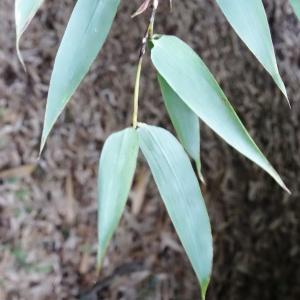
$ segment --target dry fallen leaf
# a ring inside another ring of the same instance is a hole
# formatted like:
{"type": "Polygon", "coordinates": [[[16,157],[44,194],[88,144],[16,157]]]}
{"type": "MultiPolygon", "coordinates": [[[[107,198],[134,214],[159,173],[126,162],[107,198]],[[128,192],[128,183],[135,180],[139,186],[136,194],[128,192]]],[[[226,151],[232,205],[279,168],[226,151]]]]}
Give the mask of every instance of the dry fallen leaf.
{"type": "Polygon", "coordinates": [[[66,179],[66,185],[65,185],[67,205],[66,204],[65,211],[66,219],[69,224],[73,224],[75,220],[76,216],[76,202],[74,194],[74,189],[72,176],[69,174],[66,179]]]}
{"type": "Polygon", "coordinates": [[[139,214],[142,208],[144,202],[145,196],[146,191],[150,176],[150,175],[149,171],[145,168],[143,168],[137,176],[137,180],[134,188],[132,192],[131,191],[132,207],[132,212],[135,216],[139,214]]]}
{"type": "Polygon", "coordinates": [[[30,176],[34,170],[35,170],[36,166],[35,164],[27,164],[29,165],[24,165],[19,167],[13,168],[8,169],[0,172],[0,179],[19,178],[30,176]]]}
{"type": "Polygon", "coordinates": [[[145,0],[135,13],[131,16],[133,18],[145,12],[149,6],[151,0],[145,0]]]}
{"type": "Polygon", "coordinates": [[[174,251],[176,252],[183,253],[183,250],[179,243],[175,240],[173,236],[167,232],[162,232],[161,235],[161,243],[163,248],[168,247],[174,251]]]}

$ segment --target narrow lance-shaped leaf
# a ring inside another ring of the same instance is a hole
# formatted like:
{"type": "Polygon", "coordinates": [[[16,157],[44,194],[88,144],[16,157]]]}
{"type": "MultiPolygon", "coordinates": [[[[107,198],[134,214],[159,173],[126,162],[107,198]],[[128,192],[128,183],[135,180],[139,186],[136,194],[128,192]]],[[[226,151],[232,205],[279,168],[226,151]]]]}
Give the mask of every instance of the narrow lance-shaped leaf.
{"type": "Polygon", "coordinates": [[[176,37],[170,36],[163,36],[153,41],[154,45],[151,55],[152,61],[158,71],[164,78],[176,93],[200,118],[229,144],[258,165],[271,175],[281,187],[288,191],[288,190],[281,178],[256,145],[241,122],[228,100],[211,73],[198,55],[185,43],[176,37]]]}
{"type": "Polygon", "coordinates": [[[21,55],[19,45],[20,39],[22,35],[26,29],[39,8],[42,4],[44,0],[16,0],[15,3],[15,12],[16,34],[16,47],[18,56],[20,61],[25,69],[25,65],[21,55]]]}
{"type": "Polygon", "coordinates": [[[212,267],[212,259],[213,253],[211,229],[207,212],[197,179],[187,155],[178,141],[168,132],[161,128],[142,124],[138,131],[141,149],[149,165],[158,188],[177,233],[189,258],[200,283],[202,294],[204,300],[211,273],[212,267]]]}
{"type": "Polygon", "coordinates": [[[259,61],[272,77],[275,82],[284,95],[288,100],[286,89],[278,70],[277,64],[270,31],[267,18],[262,1],[260,0],[216,0],[228,21],[236,32],[247,46],[253,53],[259,61]]]}
{"type": "Polygon", "coordinates": [[[129,128],[111,135],[107,140],[104,145],[100,159],[98,179],[98,233],[99,237],[98,256],[98,270],[100,267],[106,250],[110,240],[119,222],[126,203],[131,186],[135,170],[139,146],[138,139],[138,135],[136,130],[132,128],[129,128]]]}
{"type": "Polygon", "coordinates": [[[200,148],[200,124],[198,116],[190,109],[174,91],[163,78],[162,76],[158,74],[158,78],[160,86],[164,101],[166,107],[173,125],[176,131],[178,137],[183,146],[189,155],[195,162],[198,174],[200,179],[204,181],[203,177],[201,173],[200,148]]]}
{"type": "Polygon", "coordinates": [[[83,78],[102,47],[111,27],[112,23],[117,11],[120,0],[78,0],[72,14],[57,54],[51,79],[47,102],[41,145],[41,151],[55,122],[83,78]]]}
{"type": "Polygon", "coordinates": [[[296,15],[297,15],[297,16],[300,21],[300,0],[290,0],[290,2],[294,10],[296,15]]]}

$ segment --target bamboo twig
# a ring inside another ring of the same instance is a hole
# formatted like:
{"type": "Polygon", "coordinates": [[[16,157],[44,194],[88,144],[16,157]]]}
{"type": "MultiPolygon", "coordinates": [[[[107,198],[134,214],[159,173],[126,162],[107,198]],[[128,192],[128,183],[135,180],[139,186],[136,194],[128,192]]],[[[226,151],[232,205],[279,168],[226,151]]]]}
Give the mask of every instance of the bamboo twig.
{"type": "Polygon", "coordinates": [[[133,109],[132,124],[133,128],[136,128],[138,123],[138,116],[139,96],[140,82],[143,59],[143,58],[145,54],[147,45],[147,42],[152,39],[154,27],[154,24],[155,18],[159,3],[159,0],[153,0],[152,7],[152,12],[150,17],[149,24],[142,40],[142,44],[140,49],[139,58],[136,75],[135,85],[134,88],[133,105],[133,109]]]}

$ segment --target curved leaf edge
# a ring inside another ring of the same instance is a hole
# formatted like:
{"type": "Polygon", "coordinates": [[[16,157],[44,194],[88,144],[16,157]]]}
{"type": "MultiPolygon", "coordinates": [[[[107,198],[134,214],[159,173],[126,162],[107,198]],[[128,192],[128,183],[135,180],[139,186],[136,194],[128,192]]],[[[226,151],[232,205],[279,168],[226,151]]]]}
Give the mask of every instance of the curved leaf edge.
{"type": "MultiPolygon", "coordinates": [[[[208,278],[200,280],[198,277],[200,290],[202,300],[205,300],[206,294],[209,284],[211,276],[211,270],[208,278]]],[[[149,125],[144,123],[138,123],[138,129],[137,127],[138,134],[141,129],[149,127],[155,127],[164,131],[173,137],[178,143],[182,148],[183,153],[185,153],[186,157],[187,157],[189,162],[190,162],[188,155],[182,145],[170,132],[163,128],[149,125]]],[[[190,261],[190,259],[187,250],[186,251],[185,247],[183,243],[182,245],[185,251],[185,253],[188,257],[190,261]]],[[[144,155],[146,162],[147,160],[147,159],[143,151],[140,146],[141,151],[144,155]]],[[[198,182],[198,186],[201,194],[201,191],[199,183],[198,182]]],[[[193,170],[192,172],[196,178],[197,177],[193,170]]],[[[209,221],[209,217],[207,211],[206,211],[208,219],[209,221]]],[[[211,226],[210,229],[210,233],[212,236],[211,230],[211,226]]],[[[152,171],[150,165],[149,166],[151,171],[152,171]]],[[[152,172],[152,174],[154,177],[155,178],[154,174],[152,172]]],[[[174,221],[171,218],[172,222],[174,221]]],[[[211,246],[213,247],[213,243],[211,246]]],[[[211,260],[211,264],[212,266],[212,262],[211,260]]],[[[196,272],[196,270],[193,271],[196,272]]],[[[205,206],[205,201],[204,204],[205,206]]]]}
{"type": "MultiPolygon", "coordinates": [[[[279,186],[289,194],[292,194],[290,190],[281,178],[279,174],[276,170],[264,155],[257,145],[256,144],[244,125],[243,124],[237,114],[232,105],[223,91],[220,87],[217,81],[210,71],[206,65],[205,64],[206,69],[210,73],[211,79],[219,88],[223,99],[226,101],[226,106],[227,104],[230,109],[232,114],[236,117],[244,131],[244,132],[248,137],[249,139],[253,144],[256,149],[265,159],[268,164],[271,171],[265,169],[260,166],[259,167],[263,169],[266,172],[277,182],[279,186]],[[271,173],[273,172],[274,174],[271,173]]],[[[173,37],[183,42],[182,40],[175,36],[171,35],[156,35],[152,40],[153,46],[152,50],[153,50],[155,46],[155,42],[164,37],[173,37]]],[[[163,77],[171,88],[180,96],[178,92],[176,91],[176,87],[173,87],[169,80],[167,80],[163,75],[163,77]]],[[[249,158],[242,153],[236,148],[228,144],[244,156],[248,158],[249,160],[249,158]]],[[[187,103],[186,103],[190,108],[192,110],[197,114],[197,112],[187,103]]],[[[159,72],[158,68],[154,65],[155,69],[159,72]]],[[[250,158],[250,160],[256,164],[254,160],[250,158]]],[[[218,136],[222,137],[217,133],[218,136]]],[[[206,124],[209,128],[210,126],[206,124]]],[[[191,49],[194,51],[192,48],[191,49]]],[[[152,52],[151,55],[152,57],[152,52]]]]}
{"type": "Polygon", "coordinates": [[[44,1],[45,0],[41,0],[38,6],[33,10],[32,11],[23,27],[21,28],[19,28],[19,24],[17,24],[17,18],[18,20],[17,13],[18,15],[17,6],[17,1],[15,1],[15,7],[14,11],[15,17],[16,37],[16,49],[18,58],[25,72],[26,72],[26,67],[20,48],[20,42],[23,35],[26,30],[30,24],[35,15],[42,5],[44,1]]]}
{"type": "Polygon", "coordinates": [[[263,3],[259,3],[262,5],[262,12],[267,25],[268,35],[269,39],[270,39],[272,51],[271,56],[274,64],[273,67],[274,69],[272,70],[259,58],[253,49],[249,46],[247,41],[243,38],[229,19],[223,10],[221,3],[217,0],[216,1],[217,3],[224,16],[234,31],[241,40],[246,46],[267,72],[272,78],[276,85],[285,97],[288,104],[291,109],[291,104],[288,96],[286,88],[285,83],[284,83],[279,71],[274,47],[270,30],[269,24],[267,18],[266,12],[264,8],[263,3]]]}
{"type": "MultiPolygon", "coordinates": [[[[126,200],[122,203],[122,207],[121,212],[117,217],[116,223],[112,231],[108,233],[108,239],[103,240],[101,232],[101,228],[99,231],[99,223],[100,213],[98,210],[98,235],[97,268],[98,275],[102,266],[103,260],[107,251],[107,248],[113,236],[118,225],[119,224],[129,197],[129,193],[131,189],[134,178],[135,171],[136,167],[139,150],[139,143],[137,130],[129,126],[128,128],[112,133],[106,140],[101,151],[99,162],[98,171],[97,187],[98,201],[97,199],[98,205],[98,209],[100,205],[100,200],[101,172],[101,168],[105,158],[104,156],[106,153],[107,148],[111,146],[110,142],[119,135],[123,134],[122,138],[121,145],[125,145],[122,143],[129,142],[125,140],[129,134],[134,134],[131,138],[135,138],[136,145],[130,145],[135,146],[134,153],[128,153],[134,156],[130,158],[134,158],[135,163],[131,174],[129,174],[130,177],[129,182],[130,180],[128,192],[126,192],[126,200]]],[[[113,161],[112,164],[116,164],[117,161],[113,161]]],[[[117,154],[119,155],[122,153],[120,152],[117,154]]]]}
{"type": "MultiPolygon", "coordinates": [[[[67,33],[69,36],[70,24],[74,24],[74,18],[73,20],[74,15],[77,16],[78,10],[79,5],[83,3],[83,0],[78,0],[73,9],[63,36],[55,58],[54,66],[52,71],[50,83],[47,100],[42,132],[39,153],[40,157],[44,148],[49,135],[58,119],[61,114],[68,104],[84,78],[88,72],[92,64],[102,49],[104,44],[106,41],[115,17],[117,13],[118,7],[120,3],[120,0],[113,4],[117,7],[114,7],[112,21],[105,34],[106,35],[104,39],[101,43],[101,45],[97,53],[91,62],[91,63],[86,66],[86,70],[79,77],[79,82],[75,86],[71,88],[67,95],[60,97],[61,108],[58,112],[53,114],[48,125],[46,120],[49,116],[49,110],[50,104],[49,98],[53,89],[53,77],[55,72],[57,72],[56,63],[62,51],[62,45],[65,40],[67,33]]],[[[54,99],[55,99],[55,97],[51,97],[54,99]]]]}

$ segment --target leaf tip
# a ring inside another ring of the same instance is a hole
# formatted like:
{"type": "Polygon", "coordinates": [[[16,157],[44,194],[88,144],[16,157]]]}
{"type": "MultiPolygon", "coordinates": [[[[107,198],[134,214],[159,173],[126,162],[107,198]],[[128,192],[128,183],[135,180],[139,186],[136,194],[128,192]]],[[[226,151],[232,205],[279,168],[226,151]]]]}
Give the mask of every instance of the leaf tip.
{"type": "Polygon", "coordinates": [[[41,155],[46,144],[47,139],[58,117],[56,116],[55,115],[54,121],[50,122],[52,123],[49,122],[48,107],[49,97],[48,97],[46,109],[44,120],[44,122],[43,126],[41,139],[40,143],[40,147],[39,154],[41,155]]]}
{"type": "Polygon", "coordinates": [[[279,73],[279,71],[277,74],[273,76],[273,78],[278,87],[286,99],[287,102],[290,108],[291,108],[291,106],[288,95],[285,84],[284,83],[279,73]]]}
{"type": "Polygon", "coordinates": [[[282,179],[275,169],[272,167],[273,170],[270,172],[268,172],[271,177],[273,177],[273,178],[280,187],[289,194],[291,195],[292,194],[291,192],[282,179]]]}
{"type": "Polygon", "coordinates": [[[288,186],[285,185],[285,183],[283,187],[286,192],[290,195],[292,195],[292,193],[290,189],[286,187],[288,186]]]}
{"type": "Polygon", "coordinates": [[[203,184],[206,184],[206,182],[201,170],[201,164],[200,160],[196,160],[195,162],[196,166],[197,174],[200,180],[203,184]]]}
{"type": "Polygon", "coordinates": [[[41,139],[40,144],[39,155],[39,159],[42,153],[46,143],[46,139],[47,139],[49,133],[47,132],[46,131],[45,126],[44,126],[41,139]]]}
{"type": "Polygon", "coordinates": [[[291,104],[286,90],[284,86],[284,89],[281,89],[282,92],[285,97],[289,107],[291,110],[291,104]]]}
{"type": "Polygon", "coordinates": [[[41,156],[45,145],[45,140],[44,142],[43,137],[40,143],[40,146],[38,158],[39,160],[41,156]]]}
{"type": "Polygon", "coordinates": [[[287,95],[286,96],[286,100],[287,98],[288,105],[290,109],[292,108],[291,105],[290,101],[287,95]]]}
{"type": "Polygon", "coordinates": [[[24,71],[27,73],[27,72],[24,60],[21,53],[19,45],[19,38],[17,38],[16,47],[17,55],[20,62],[22,66],[24,71]]]}
{"type": "Polygon", "coordinates": [[[278,184],[280,185],[283,190],[285,190],[290,196],[292,194],[291,190],[288,188],[281,178],[280,177],[278,181],[277,179],[278,184]]]}

